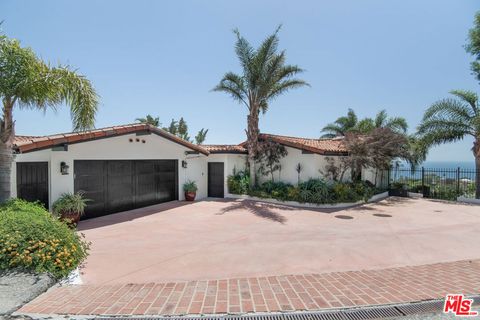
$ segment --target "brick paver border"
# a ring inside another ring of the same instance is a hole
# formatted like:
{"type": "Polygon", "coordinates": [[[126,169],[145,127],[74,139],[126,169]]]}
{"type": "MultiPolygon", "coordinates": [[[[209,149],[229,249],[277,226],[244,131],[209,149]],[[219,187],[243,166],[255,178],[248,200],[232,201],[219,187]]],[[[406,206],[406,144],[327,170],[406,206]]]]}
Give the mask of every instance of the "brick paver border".
{"type": "Polygon", "coordinates": [[[442,298],[448,293],[462,293],[468,295],[480,293],[480,260],[473,260],[376,270],[262,277],[199,281],[95,286],[91,285],[63,286],[53,288],[20,309],[17,313],[38,314],[111,315],[166,315],[211,314],[290,311],[299,310],[313,310],[406,302],[442,298]]]}

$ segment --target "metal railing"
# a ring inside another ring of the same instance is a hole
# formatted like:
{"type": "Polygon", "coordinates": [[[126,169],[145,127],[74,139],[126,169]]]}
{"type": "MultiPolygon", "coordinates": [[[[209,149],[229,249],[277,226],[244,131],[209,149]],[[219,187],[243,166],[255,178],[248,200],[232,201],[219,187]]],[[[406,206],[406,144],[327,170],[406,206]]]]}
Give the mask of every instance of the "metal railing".
{"type": "Polygon", "coordinates": [[[422,193],[424,197],[449,200],[457,200],[458,197],[475,198],[477,173],[474,169],[454,168],[447,168],[443,169],[435,168],[426,168],[422,167],[414,170],[403,168],[392,168],[388,173],[388,177],[390,188],[394,188],[402,185],[406,187],[408,191],[413,192],[422,193]]]}

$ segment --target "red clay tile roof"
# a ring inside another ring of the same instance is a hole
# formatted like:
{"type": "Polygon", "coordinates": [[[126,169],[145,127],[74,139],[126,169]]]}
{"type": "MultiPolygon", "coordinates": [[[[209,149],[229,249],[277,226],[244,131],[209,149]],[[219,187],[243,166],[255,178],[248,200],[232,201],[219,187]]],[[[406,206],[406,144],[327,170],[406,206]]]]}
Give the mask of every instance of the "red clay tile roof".
{"type": "Polygon", "coordinates": [[[138,123],[136,124],[132,124],[109,127],[79,132],[64,133],[60,134],[45,136],[16,136],[14,140],[14,146],[16,150],[23,153],[51,147],[58,145],[75,143],[98,139],[108,137],[139,132],[150,132],[182,145],[188,148],[199,152],[208,156],[209,151],[202,147],[186,141],[159,128],[146,124],[138,123]]]}
{"type": "Polygon", "coordinates": [[[246,154],[248,150],[244,147],[240,145],[202,145],[202,147],[209,151],[211,153],[239,153],[246,154]]]}
{"type": "MultiPolygon", "coordinates": [[[[260,134],[259,140],[264,140],[269,139],[283,145],[319,154],[326,155],[332,154],[335,155],[343,155],[349,153],[344,144],[343,138],[323,139],[314,139],[297,137],[285,136],[269,134],[260,134]]],[[[240,145],[244,146],[245,142],[240,145]]]]}

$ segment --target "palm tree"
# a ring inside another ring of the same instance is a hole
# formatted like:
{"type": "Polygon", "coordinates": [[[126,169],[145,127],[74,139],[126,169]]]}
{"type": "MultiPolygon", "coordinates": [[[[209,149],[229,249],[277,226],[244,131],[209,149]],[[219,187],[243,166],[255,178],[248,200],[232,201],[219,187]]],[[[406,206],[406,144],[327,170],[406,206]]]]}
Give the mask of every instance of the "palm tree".
{"type": "Polygon", "coordinates": [[[247,40],[241,36],[238,30],[233,30],[237,37],[237,41],[235,47],[236,54],[240,62],[242,69],[242,74],[237,74],[230,72],[226,73],[219,83],[213,90],[227,93],[235,100],[246,106],[248,110],[246,136],[247,134],[247,145],[250,170],[251,184],[256,183],[255,157],[258,151],[259,121],[259,116],[260,112],[265,113],[268,109],[269,103],[277,97],[291,89],[302,87],[308,85],[305,81],[295,78],[296,75],[303,72],[301,68],[295,65],[285,65],[286,56],[285,51],[278,52],[278,45],[279,41],[278,34],[280,27],[278,27],[275,32],[264,40],[261,44],[258,49],[253,48],[247,40]]]}
{"type": "Polygon", "coordinates": [[[327,125],[321,131],[326,133],[321,136],[323,138],[332,138],[341,136],[345,136],[346,133],[354,130],[357,126],[358,122],[358,118],[354,110],[349,108],[346,116],[339,117],[335,122],[327,125]]]}
{"type": "Polygon", "coordinates": [[[450,98],[444,99],[437,102],[432,105],[426,110],[423,118],[418,128],[418,135],[426,146],[432,146],[461,140],[467,136],[472,136],[474,140],[472,151],[475,158],[476,170],[476,198],[480,198],[480,111],[477,94],[471,91],[457,90],[449,92],[456,97],[456,99],[450,98]]]}
{"type": "Polygon", "coordinates": [[[378,112],[374,119],[370,118],[366,118],[359,120],[354,110],[348,108],[348,112],[346,116],[339,117],[334,123],[329,124],[322,129],[322,132],[326,132],[320,137],[325,138],[344,137],[346,133],[350,132],[365,133],[363,134],[369,133],[378,128],[386,128],[392,130],[393,132],[405,134],[408,128],[407,121],[401,117],[389,117],[385,109],[378,112]]]}
{"type": "Polygon", "coordinates": [[[372,131],[377,128],[385,128],[389,129],[394,132],[404,134],[407,132],[408,126],[406,119],[402,117],[389,117],[386,110],[382,110],[378,112],[374,119],[370,118],[366,118],[359,121],[356,126],[356,130],[361,133],[368,133],[372,131]]]}
{"type": "Polygon", "coordinates": [[[156,127],[159,127],[161,124],[159,118],[160,117],[154,117],[149,114],[148,114],[143,118],[136,118],[135,122],[136,121],[142,123],[144,123],[152,125],[156,127]]]}
{"type": "Polygon", "coordinates": [[[77,131],[93,128],[98,104],[98,97],[92,85],[86,78],[67,66],[52,66],[38,58],[30,48],[22,48],[18,40],[12,39],[0,34],[0,94],[3,104],[3,112],[0,122],[0,201],[6,201],[10,196],[10,184],[11,168],[13,157],[13,141],[15,136],[13,114],[15,108],[40,110],[45,111],[49,108],[54,109],[64,103],[70,106],[73,129],[77,131]]]}

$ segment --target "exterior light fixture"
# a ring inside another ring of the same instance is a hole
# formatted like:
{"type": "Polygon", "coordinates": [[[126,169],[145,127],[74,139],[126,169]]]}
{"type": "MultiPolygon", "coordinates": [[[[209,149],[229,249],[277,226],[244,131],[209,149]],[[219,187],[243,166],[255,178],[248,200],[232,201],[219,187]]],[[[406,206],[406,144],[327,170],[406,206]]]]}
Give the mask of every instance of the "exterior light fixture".
{"type": "Polygon", "coordinates": [[[68,175],[69,173],[69,167],[65,162],[61,162],[60,165],[60,171],[62,175],[68,175]]]}
{"type": "Polygon", "coordinates": [[[183,160],[182,161],[182,168],[187,168],[187,163],[188,165],[187,161],[183,160]]]}

